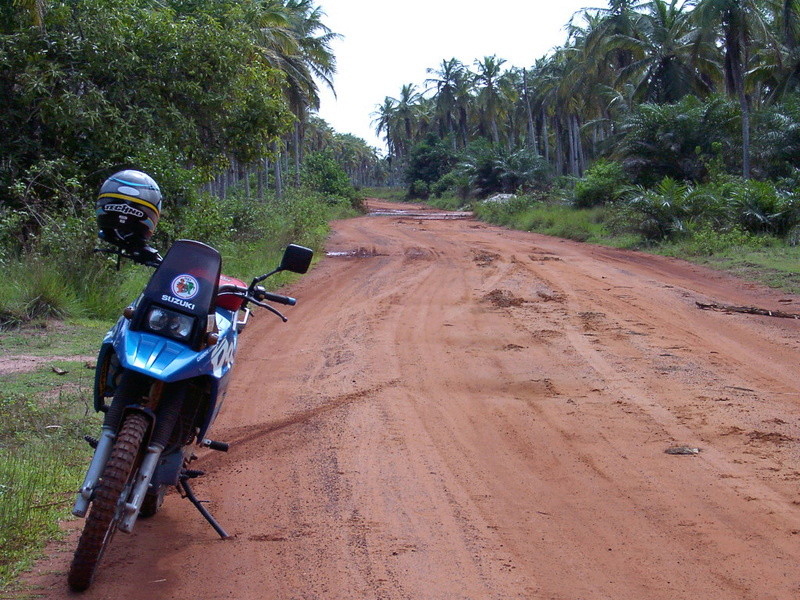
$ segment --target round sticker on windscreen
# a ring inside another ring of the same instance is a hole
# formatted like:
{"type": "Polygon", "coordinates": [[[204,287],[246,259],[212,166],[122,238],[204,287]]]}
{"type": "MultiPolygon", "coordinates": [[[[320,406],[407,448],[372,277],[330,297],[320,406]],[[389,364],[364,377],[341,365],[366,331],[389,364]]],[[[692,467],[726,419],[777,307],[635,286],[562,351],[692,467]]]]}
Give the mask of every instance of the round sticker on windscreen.
{"type": "Polygon", "coordinates": [[[177,276],[172,282],[171,287],[172,294],[181,299],[188,300],[194,298],[199,291],[199,284],[195,277],[187,274],[177,276]]]}

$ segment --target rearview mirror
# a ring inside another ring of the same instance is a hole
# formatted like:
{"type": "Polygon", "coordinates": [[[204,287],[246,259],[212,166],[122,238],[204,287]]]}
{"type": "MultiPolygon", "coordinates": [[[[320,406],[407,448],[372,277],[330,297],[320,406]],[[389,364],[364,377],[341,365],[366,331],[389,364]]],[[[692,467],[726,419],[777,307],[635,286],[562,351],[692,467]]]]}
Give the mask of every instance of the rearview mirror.
{"type": "Polygon", "coordinates": [[[279,269],[281,271],[285,270],[300,274],[303,274],[307,272],[313,256],[313,250],[299,245],[291,244],[285,250],[279,269]]]}

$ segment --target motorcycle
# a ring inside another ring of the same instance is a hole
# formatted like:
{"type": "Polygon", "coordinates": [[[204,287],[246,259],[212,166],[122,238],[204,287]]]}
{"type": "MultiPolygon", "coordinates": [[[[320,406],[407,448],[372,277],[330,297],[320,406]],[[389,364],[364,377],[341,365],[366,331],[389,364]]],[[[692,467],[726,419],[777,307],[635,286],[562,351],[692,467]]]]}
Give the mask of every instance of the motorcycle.
{"type": "Polygon", "coordinates": [[[282,270],[304,274],[310,265],[313,250],[292,244],[287,247],[278,268],[253,279],[250,284],[222,275],[220,252],[198,241],[180,240],[173,244],[163,259],[150,247],[147,252],[129,252],[119,248],[101,250],[157,268],[138,299],[127,309],[104,338],[97,359],[94,393],[94,409],[105,414],[99,438],[86,438],[95,451],[71,513],[86,520],[68,575],[68,586],[76,592],[89,588],[103,555],[117,530],[130,534],[138,517],[150,517],[159,510],[167,490],[173,486],[197,508],[222,538],[229,536],[195,495],[189,482],[204,473],[191,467],[196,445],[218,451],[228,451],[228,444],[206,437],[221,407],[229,383],[240,334],[251,316],[251,306],[263,307],[286,321],[286,317],[267,302],[294,306],[296,299],[266,291],[259,283],[282,270]]]}

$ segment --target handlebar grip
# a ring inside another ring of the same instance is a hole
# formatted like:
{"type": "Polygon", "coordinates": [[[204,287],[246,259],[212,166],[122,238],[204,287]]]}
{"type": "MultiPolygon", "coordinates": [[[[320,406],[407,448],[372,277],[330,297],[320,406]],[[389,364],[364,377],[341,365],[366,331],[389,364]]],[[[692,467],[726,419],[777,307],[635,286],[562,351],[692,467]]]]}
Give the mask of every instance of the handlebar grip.
{"type": "Polygon", "coordinates": [[[265,300],[287,305],[293,306],[296,304],[297,300],[294,298],[277,294],[269,292],[264,292],[263,296],[265,300]]]}

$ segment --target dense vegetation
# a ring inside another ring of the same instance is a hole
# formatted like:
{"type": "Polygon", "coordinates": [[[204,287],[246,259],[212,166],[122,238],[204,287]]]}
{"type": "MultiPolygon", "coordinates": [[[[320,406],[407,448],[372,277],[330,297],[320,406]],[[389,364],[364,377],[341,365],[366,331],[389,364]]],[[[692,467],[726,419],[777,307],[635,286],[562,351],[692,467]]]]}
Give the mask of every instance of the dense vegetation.
{"type": "Polygon", "coordinates": [[[795,0],[611,0],[607,9],[583,9],[571,19],[565,44],[526,68],[506,67],[504,59],[490,55],[467,65],[452,58],[429,70],[423,88],[406,83],[396,98],[387,97],[374,113],[376,130],[385,137],[393,162],[403,173],[410,198],[456,197],[462,203],[500,193],[521,193],[527,199],[502,207],[481,208],[480,213],[499,222],[499,213],[526,212],[544,199],[585,209],[607,205],[614,209],[595,214],[594,220],[609,219],[608,227],[650,240],[673,239],[700,230],[797,238],[800,142],[800,3],[795,0]]]}
{"type": "MultiPolygon", "coordinates": [[[[329,86],[336,67],[330,43],[337,36],[324,25],[322,11],[309,0],[86,0],[78,3],[61,0],[2,2],[0,25],[0,156],[0,262],[15,284],[0,291],[0,325],[18,323],[37,316],[70,315],[110,316],[136,285],[120,286],[136,269],[113,275],[113,262],[94,254],[94,197],[101,181],[124,165],[144,169],[160,183],[166,202],[155,243],[164,249],[175,237],[192,237],[220,246],[228,258],[257,257],[263,265],[263,238],[274,248],[291,236],[297,241],[318,242],[330,208],[351,206],[357,198],[351,181],[365,182],[375,174],[378,158],[362,139],[336,133],[313,113],[319,106],[318,83],[329,86]]],[[[249,274],[260,267],[239,268],[249,274]]]]}

